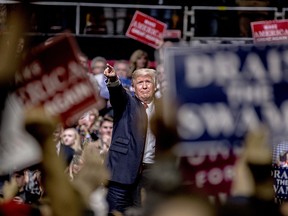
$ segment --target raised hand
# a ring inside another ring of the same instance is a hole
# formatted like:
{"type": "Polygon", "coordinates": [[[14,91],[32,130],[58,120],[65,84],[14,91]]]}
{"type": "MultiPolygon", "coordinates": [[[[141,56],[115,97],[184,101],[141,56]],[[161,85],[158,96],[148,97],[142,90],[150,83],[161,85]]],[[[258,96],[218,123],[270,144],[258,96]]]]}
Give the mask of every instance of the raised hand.
{"type": "Polygon", "coordinates": [[[54,132],[59,121],[58,117],[52,117],[47,114],[42,107],[38,107],[26,111],[25,114],[25,128],[38,142],[41,146],[42,146],[45,141],[49,138],[52,137],[53,133],[54,132]]]}
{"type": "Polygon", "coordinates": [[[105,70],[104,69],[104,74],[107,78],[108,79],[113,82],[114,81],[116,81],[118,79],[117,76],[116,72],[113,67],[109,64],[107,64],[107,66],[105,70]]]}
{"type": "Polygon", "coordinates": [[[16,178],[14,177],[12,177],[9,182],[7,180],[4,184],[2,189],[3,195],[4,200],[7,201],[13,199],[17,193],[19,189],[17,183],[16,178]]]}

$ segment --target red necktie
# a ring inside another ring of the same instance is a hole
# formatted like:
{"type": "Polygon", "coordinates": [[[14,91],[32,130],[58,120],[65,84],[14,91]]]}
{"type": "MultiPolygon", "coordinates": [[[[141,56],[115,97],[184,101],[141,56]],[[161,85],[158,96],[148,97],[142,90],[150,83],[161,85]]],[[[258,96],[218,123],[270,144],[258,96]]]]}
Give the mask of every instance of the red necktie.
{"type": "Polygon", "coordinates": [[[143,105],[146,110],[148,107],[148,105],[147,104],[143,102],[143,105]]]}

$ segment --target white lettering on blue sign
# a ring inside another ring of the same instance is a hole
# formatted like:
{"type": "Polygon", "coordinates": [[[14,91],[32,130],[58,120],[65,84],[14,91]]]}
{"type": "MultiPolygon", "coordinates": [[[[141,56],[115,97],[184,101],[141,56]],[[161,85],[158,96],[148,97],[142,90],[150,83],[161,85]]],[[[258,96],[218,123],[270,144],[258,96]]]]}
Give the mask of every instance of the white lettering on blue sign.
{"type": "Polygon", "coordinates": [[[241,67],[241,59],[235,52],[229,51],[220,51],[216,53],[213,53],[213,56],[197,53],[187,56],[185,60],[185,80],[188,87],[195,88],[205,87],[211,84],[215,84],[220,86],[224,86],[228,84],[232,81],[247,79],[254,80],[258,82],[265,82],[269,81],[273,84],[277,83],[283,80],[288,81],[288,71],[282,70],[283,66],[288,66],[288,51],[284,51],[280,53],[273,49],[268,51],[266,57],[267,65],[265,65],[257,53],[248,53],[241,67]]]}

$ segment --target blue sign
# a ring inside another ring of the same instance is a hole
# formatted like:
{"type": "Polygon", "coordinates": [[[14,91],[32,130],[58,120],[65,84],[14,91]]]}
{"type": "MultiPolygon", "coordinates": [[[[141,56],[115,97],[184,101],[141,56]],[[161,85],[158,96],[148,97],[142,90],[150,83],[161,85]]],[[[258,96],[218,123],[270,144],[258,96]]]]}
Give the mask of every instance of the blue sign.
{"type": "MultiPolygon", "coordinates": [[[[184,164],[180,164],[180,168],[185,172],[186,177],[185,182],[191,182],[191,187],[198,187],[202,190],[209,188],[209,195],[213,195],[217,199],[222,199],[224,194],[229,195],[230,186],[233,179],[233,166],[238,154],[238,150],[242,150],[243,144],[243,139],[248,132],[259,128],[262,124],[266,125],[273,140],[277,140],[288,132],[288,45],[259,46],[249,45],[238,46],[228,45],[214,47],[189,47],[167,48],[165,54],[165,70],[168,74],[170,90],[165,96],[170,108],[164,110],[164,117],[174,116],[177,120],[177,128],[181,143],[178,149],[179,156],[183,158],[184,164]],[[207,164],[212,164],[208,169],[207,164]]],[[[287,169],[276,165],[273,170],[275,194],[277,199],[287,199],[288,174],[287,169]]],[[[287,146],[275,148],[282,152],[287,146]]],[[[274,152],[275,158],[279,157],[280,153],[274,152]]]]}
{"type": "Polygon", "coordinates": [[[274,183],[273,187],[275,192],[275,198],[276,198],[278,202],[285,201],[283,200],[287,201],[288,199],[288,168],[275,165],[273,167],[273,171],[274,183]]]}
{"type": "Polygon", "coordinates": [[[169,100],[178,105],[176,111],[178,132],[182,142],[187,144],[194,143],[194,144],[213,141],[224,142],[229,145],[235,145],[239,144],[247,132],[258,127],[263,123],[268,127],[274,136],[282,135],[288,132],[288,129],[288,45],[260,46],[249,45],[237,46],[230,45],[228,46],[187,48],[167,48],[165,56],[167,61],[166,70],[169,75],[169,81],[171,89],[169,93],[169,100]]]}

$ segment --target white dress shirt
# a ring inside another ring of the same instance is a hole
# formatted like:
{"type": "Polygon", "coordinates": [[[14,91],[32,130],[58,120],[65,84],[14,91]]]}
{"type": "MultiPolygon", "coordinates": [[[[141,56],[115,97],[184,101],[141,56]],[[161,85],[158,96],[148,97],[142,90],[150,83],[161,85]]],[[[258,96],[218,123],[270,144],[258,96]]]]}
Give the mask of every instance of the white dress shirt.
{"type": "Polygon", "coordinates": [[[147,104],[148,106],[146,110],[146,112],[148,119],[148,124],[146,138],[144,153],[143,158],[143,163],[147,163],[150,164],[154,163],[155,151],[155,146],[156,140],[154,135],[151,130],[150,126],[150,122],[151,118],[155,111],[155,107],[153,101],[149,104],[147,104]]]}

